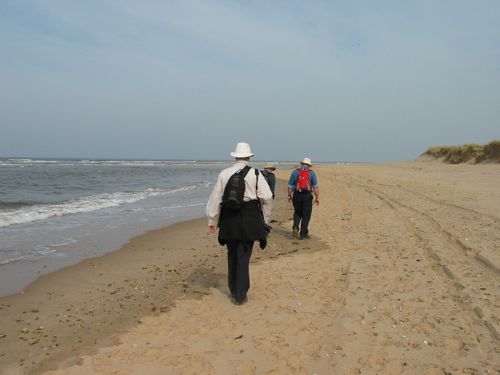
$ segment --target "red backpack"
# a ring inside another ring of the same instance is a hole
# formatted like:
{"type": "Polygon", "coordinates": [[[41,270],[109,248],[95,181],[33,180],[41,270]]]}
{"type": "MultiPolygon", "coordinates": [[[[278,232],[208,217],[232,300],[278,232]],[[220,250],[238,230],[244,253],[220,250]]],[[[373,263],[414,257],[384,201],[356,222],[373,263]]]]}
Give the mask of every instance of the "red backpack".
{"type": "Polygon", "coordinates": [[[296,185],[296,190],[299,191],[310,191],[311,189],[311,185],[310,170],[308,169],[304,169],[300,168],[299,171],[297,180],[296,185]]]}

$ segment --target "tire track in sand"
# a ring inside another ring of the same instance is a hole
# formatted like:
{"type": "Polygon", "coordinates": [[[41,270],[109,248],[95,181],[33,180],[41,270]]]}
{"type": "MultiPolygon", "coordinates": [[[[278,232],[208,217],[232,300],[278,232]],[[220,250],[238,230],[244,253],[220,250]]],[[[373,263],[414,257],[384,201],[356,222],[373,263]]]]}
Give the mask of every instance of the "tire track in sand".
{"type": "Polygon", "coordinates": [[[345,364],[354,362],[359,364],[357,368],[349,368],[355,373],[386,373],[395,374],[412,373],[416,374],[453,372],[461,369],[469,373],[484,373],[495,372],[498,355],[489,332],[474,314],[464,310],[460,302],[461,296],[451,285],[433,259],[428,256],[427,249],[421,245],[418,235],[410,224],[390,205],[354,182],[354,177],[349,173],[345,173],[338,180],[347,193],[338,195],[347,202],[342,206],[351,208],[350,228],[341,233],[345,238],[341,245],[350,253],[352,261],[348,278],[345,309],[340,315],[338,341],[347,358],[337,363],[338,373],[347,373],[345,364]]]}
{"type": "Polygon", "coordinates": [[[438,221],[424,212],[400,202],[389,196],[385,193],[372,187],[364,187],[383,200],[399,213],[400,217],[411,225],[420,242],[440,266],[446,275],[450,278],[461,295],[461,300],[465,307],[475,312],[488,328],[495,339],[499,341],[500,337],[498,332],[499,320],[495,313],[498,309],[499,294],[498,289],[498,273],[479,259],[474,252],[469,252],[463,243],[442,227],[438,221]]]}

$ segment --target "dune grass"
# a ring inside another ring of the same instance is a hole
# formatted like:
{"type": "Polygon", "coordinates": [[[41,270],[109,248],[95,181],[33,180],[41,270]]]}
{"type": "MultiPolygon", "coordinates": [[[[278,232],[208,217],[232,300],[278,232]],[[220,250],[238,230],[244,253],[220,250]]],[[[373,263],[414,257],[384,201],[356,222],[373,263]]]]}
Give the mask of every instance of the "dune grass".
{"type": "Polygon", "coordinates": [[[443,146],[431,147],[422,154],[421,157],[428,157],[436,159],[442,159],[444,162],[452,164],[466,163],[470,163],[474,164],[488,162],[500,162],[500,141],[495,140],[485,145],[471,144],[467,144],[455,146],[443,146]]]}

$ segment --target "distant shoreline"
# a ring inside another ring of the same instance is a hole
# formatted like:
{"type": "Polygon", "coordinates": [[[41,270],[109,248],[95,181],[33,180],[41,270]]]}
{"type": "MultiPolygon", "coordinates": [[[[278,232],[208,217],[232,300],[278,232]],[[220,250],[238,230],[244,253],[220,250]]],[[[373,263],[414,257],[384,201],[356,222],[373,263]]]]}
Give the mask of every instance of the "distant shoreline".
{"type": "MultiPolygon", "coordinates": [[[[210,159],[179,159],[143,158],[95,158],[89,157],[85,158],[73,157],[46,157],[24,156],[0,156],[0,161],[25,162],[23,163],[36,162],[52,162],[67,161],[90,162],[116,163],[123,162],[152,162],[178,164],[209,165],[218,165],[233,164],[235,159],[216,160],[210,159]]],[[[270,164],[268,163],[279,165],[294,165],[300,163],[300,160],[272,160],[268,159],[258,160],[253,159],[251,164],[259,165],[270,164]]],[[[358,164],[373,163],[368,161],[323,161],[314,161],[314,164],[358,164]]],[[[401,162],[399,159],[393,162],[401,162]]]]}

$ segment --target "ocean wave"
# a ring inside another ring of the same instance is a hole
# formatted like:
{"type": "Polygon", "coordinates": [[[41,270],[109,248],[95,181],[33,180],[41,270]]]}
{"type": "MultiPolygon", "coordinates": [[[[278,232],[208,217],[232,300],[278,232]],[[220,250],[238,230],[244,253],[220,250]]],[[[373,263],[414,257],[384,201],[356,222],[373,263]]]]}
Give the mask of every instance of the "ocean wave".
{"type": "Polygon", "coordinates": [[[197,164],[197,161],[180,161],[158,160],[93,160],[83,159],[77,162],[78,165],[94,165],[113,166],[136,167],[138,166],[143,167],[168,166],[180,166],[197,164]]]}
{"type": "Polygon", "coordinates": [[[195,160],[92,160],[88,159],[74,160],[69,160],[62,159],[58,160],[32,159],[11,158],[0,160],[0,166],[15,166],[19,167],[51,164],[59,166],[107,166],[130,167],[148,167],[183,166],[190,166],[199,164],[199,162],[195,160]]]}
{"type": "Polygon", "coordinates": [[[57,216],[76,214],[90,212],[108,208],[118,207],[145,199],[150,197],[173,194],[188,190],[204,187],[207,183],[202,182],[192,185],[171,189],[165,189],[149,188],[145,190],[137,192],[124,192],[106,193],[73,199],[63,202],[52,204],[39,205],[37,204],[12,210],[0,212],[0,227],[5,227],[18,224],[24,224],[57,216]]]}
{"type": "Polygon", "coordinates": [[[28,201],[22,201],[24,200],[18,201],[1,201],[0,199],[0,210],[5,209],[10,209],[10,210],[22,207],[31,206],[38,204],[40,204],[38,202],[28,201]]]}
{"type": "Polygon", "coordinates": [[[43,246],[29,251],[24,254],[18,251],[14,251],[7,255],[5,259],[0,259],[0,265],[5,265],[11,263],[32,259],[37,257],[51,254],[56,252],[57,250],[53,248],[43,246]]]}
{"type": "Polygon", "coordinates": [[[19,261],[30,258],[31,256],[31,254],[27,254],[29,255],[20,255],[12,258],[8,258],[3,260],[0,260],[0,265],[4,265],[18,261],[19,261]]]}
{"type": "Polygon", "coordinates": [[[181,208],[185,208],[201,206],[205,206],[207,202],[200,202],[198,203],[189,203],[185,204],[168,206],[156,207],[135,207],[127,209],[127,211],[133,212],[144,211],[152,211],[165,210],[181,208]]]}
{"type": "Polygon", "coordinates": [[[11,159],[3,160],[1,161],[0,166],[15,166],[20,167],[31,166],[34,164],[56,164],[59,162],[56,160],[40,160],[26,159],[18,158],[20,159],[13,158],[9,158],[11,159]]]}
{"type": "Polygon", "coordinates": [[[77,243],[77,240],[73,238],[65,237],[63,238],[64,242],[56,243],[51,244],[50,246],[51,248],[56,247],[66,246],[68,245],[77,243]]]}
{"type": "Polygon", "coordinates": [[[32,159],[15,158],[10,158],[6,161],[13,163],[31,163],[32,161],[32,159]]]}

